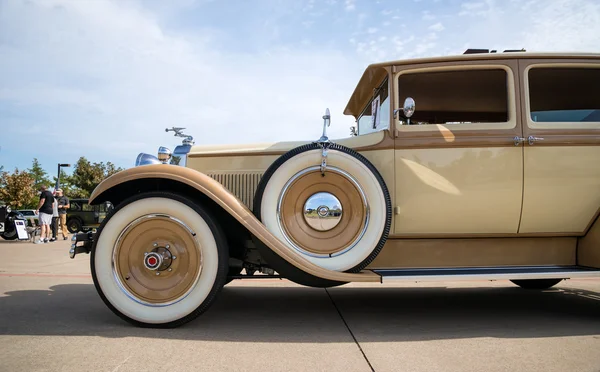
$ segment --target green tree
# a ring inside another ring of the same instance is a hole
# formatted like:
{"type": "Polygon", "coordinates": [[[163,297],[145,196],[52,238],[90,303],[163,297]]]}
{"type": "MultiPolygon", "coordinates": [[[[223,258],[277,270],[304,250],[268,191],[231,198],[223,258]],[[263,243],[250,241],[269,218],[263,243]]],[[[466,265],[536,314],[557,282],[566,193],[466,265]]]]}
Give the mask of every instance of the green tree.
{"type": "Polygon", "coordinates": [[[29,172],[16,170],[11,174],[4,171],[0,174],[0,199],[2,200],[13,209],[32,208],[36,208],[36,190],[34,187],[34,177],[29,172]]]}
{"type": "Polygon", "coordinates": [[[67,196],[72,197],[78,197],[85,198],[89,197],[98,184],[111,175],[123,170],[110,162],[91,163],[84,157],[80,157],[75,166],[72,176],[70,176],[69,181],[72,187],[71,192],[73,193],[67,196]]]}
{"type": "MultiPolygon", "coordinates": [[[[66,173],[64,169],[61,168],[60,173],[60,180],[59,187],[63,190],[64,194],[71,198],[78,198],[85,197],[81,191],[73,183],[72,176],[66,173]]],[[[53,182],[55,185],[57,181],[57,177],[53,176],[53,182]]]]}
{"type": "Polygon", "coordinates": [[[47,173],[41,166],[37,158],[33,158],[32,167],[28,169],[28,173],[29,172],[33,178],[34,182],[34,190],[38,190],[41,185],[51,186],[51,183],[47,173]]]}

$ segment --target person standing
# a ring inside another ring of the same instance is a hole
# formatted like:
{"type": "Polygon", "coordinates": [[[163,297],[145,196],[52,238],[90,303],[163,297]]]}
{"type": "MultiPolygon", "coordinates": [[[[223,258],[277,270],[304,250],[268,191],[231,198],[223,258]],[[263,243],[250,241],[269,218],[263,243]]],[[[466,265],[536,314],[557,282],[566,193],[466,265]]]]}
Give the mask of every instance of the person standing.
{"type": "Polygon", "coordinates": [[[40,199],[36,211],[39,215],[39,219],[41,228],[41,232],[39,240],[35,242],[36,244],[47,243],[49,239],[50,235],[50,225],[52,221],[52,217],[53,209],[54,198],[51,192],[47,190],[47,186],[43,185],[40,188],[40,199]]]}
{"type": "Polygon", "coordinates": [[[57,232],[59,216],[58,209],[58,203],[56,199],[56,189],[53,194],[55,197],[55,201],[53,204],[53,210],[51,228],[52,233],[52,237],[49,242],[53,242],[57,240],[57,232]]]}
{"type": "Polygon", "coordinates": [[[64,196],[62,189],[58,189],[56,190],[58,197],[58,209],[59,219],[63,237],[64,241],[68,239],[68,230],[66,226],[67,211],[70,207],[70,203],[68,197],[64,196]]]}

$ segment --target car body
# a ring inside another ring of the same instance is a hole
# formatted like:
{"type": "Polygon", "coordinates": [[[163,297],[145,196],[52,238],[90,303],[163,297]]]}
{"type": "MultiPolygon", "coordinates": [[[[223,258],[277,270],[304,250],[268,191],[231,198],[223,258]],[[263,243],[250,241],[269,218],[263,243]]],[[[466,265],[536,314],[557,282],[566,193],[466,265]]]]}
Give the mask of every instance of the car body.
{"type": "Polygon", "coordinates": [[[95,236],[79,236],[70,253],[91,252],[94,283],[109,309],[136,325],[176,326],[191,320],[206,309],[224,284],[233,279],[280,276],[307,286],[326,287],[353,282],[371,282],[478,279],[509,280],[528,290],[548,288],[567,278],[600,276],[600,96],[600,54],[532,53],[522,52],[468,53],[462,55],[384,62],[367,66],[343,112],[357,119],[351,137],[330,141],[325,133],[332,117],[326,110],[320,139],[266,144],[199,146],[179,128],[170,129],[185,140],[173,152],[161,146],[157,157],[141,153],[134,166],[104,180],[89,197],[92,204],[110,201],[117,207],[95,236]]]}
{"type": "Polygon", "coordinates": [[[111,203],[107,202],[96,205],[92,205],[88,204],[88,199],[82,198],[69,199],[70,206],[67,210],[67,215],[66,220],[67,228],[70,233],[74,233],[82,231],[87,231],[94,228],[97,228],[104,219],[112,207],[111,203]]]}

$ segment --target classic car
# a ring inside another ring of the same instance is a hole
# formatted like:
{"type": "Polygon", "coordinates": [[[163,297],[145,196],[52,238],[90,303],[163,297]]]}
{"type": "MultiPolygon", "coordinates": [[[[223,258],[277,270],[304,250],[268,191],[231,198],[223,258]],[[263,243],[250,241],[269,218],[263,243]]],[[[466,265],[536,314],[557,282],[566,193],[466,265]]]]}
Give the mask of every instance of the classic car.
{"type": "Polygon", "coordinates": [[[88,199],[76,198],[69,201],[70,206],[67,211],[66,222],[67,229],[70,233],[74,233],[82,231],[86,231],[98,227],[112,207],[112,203],[108,202],[101,203],[94,205],[90,205],[88,199]]]}
{"type": "Polygon", "coordinates": [[[600,54],[468,51],[460,55],[384,62],[368,65],[351,95],[343,114],[354,116],[356,125],[349,137],[331,141],[325,133],[332,120],[328,109],[323,117],[323,130],[320,139],[266,144],[200,146],[180,128],[166,129],[185,139],[174,151],[160,146],[157,156],[141,153],[134,166],[109,177],[97,186],[89,200],[92,205],[110,201],[115,207],[95,234],[76,234],[70,254],[90,253],[91,271],[96,289],[107,306],[120,317],[138,326],[173,327],[189,322],[208,308],[229,280],[280,277],[306,286],[329,287],[353,282],[382,283],[405,281],[481,279],[510,281],[528,290],[547,289],[566,279],[600,276],[600,54]]]}

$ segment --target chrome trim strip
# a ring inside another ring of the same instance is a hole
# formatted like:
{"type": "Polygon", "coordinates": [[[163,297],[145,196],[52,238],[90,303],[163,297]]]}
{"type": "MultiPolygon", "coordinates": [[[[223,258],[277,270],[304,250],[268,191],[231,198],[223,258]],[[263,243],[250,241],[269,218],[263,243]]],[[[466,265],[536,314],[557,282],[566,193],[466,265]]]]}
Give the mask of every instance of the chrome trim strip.
{"type": "Polygon", "coordinates": [[[136,219],[127,225],[120,233],[113,247],[113,255],[111,264],[113,276],[120,289],[132,300],[143,305],[151,307],[163,307],[172,305],[182,300],[192,292],[196,286],[200,277],[202,270],[202,254],[200,246],[196,238],[196,233],[188,226],[180,220],[169,215],[163,214],[147,214],[136,219]],[[200,250],[199,261],[200,267],[197,275],[189,289],[189,290],[180,297],[171,301],[163,303],[151,303],[140,299],[128,290],[124,284],[120,279],[116,269],[117,249],[127,232],[144,221],[153,218],[164,218],[169,219],[177,223],[187,230],[191,237],[197,244],[198,249],[200,250]]]}
{"type": "Polygon", "coordinates": [[[331,254],[317,254],[307,251],[296,245],[286,233],[282,225],[281,205],[284,197],[288,189],[293,182],[300,177],[308,173],[321,170],[321,165],[306,168],[295,174],[283,187],[278,200],[276,213],[278,226],[287,243],[301,253],[312,257],[321,258],[325,258],[336,257],[348,252],[362,239],[366,231],[370,221],[370,210],[368,201],[362,188],[356,180],[356,179],[346,172],[336,167],[328,166],[327,168],[327,172],[337,173],[347,178],[356,187],[359,192],[366,211],[365,222],[361,232],[353,242],[341,251],[331,254]]]}

